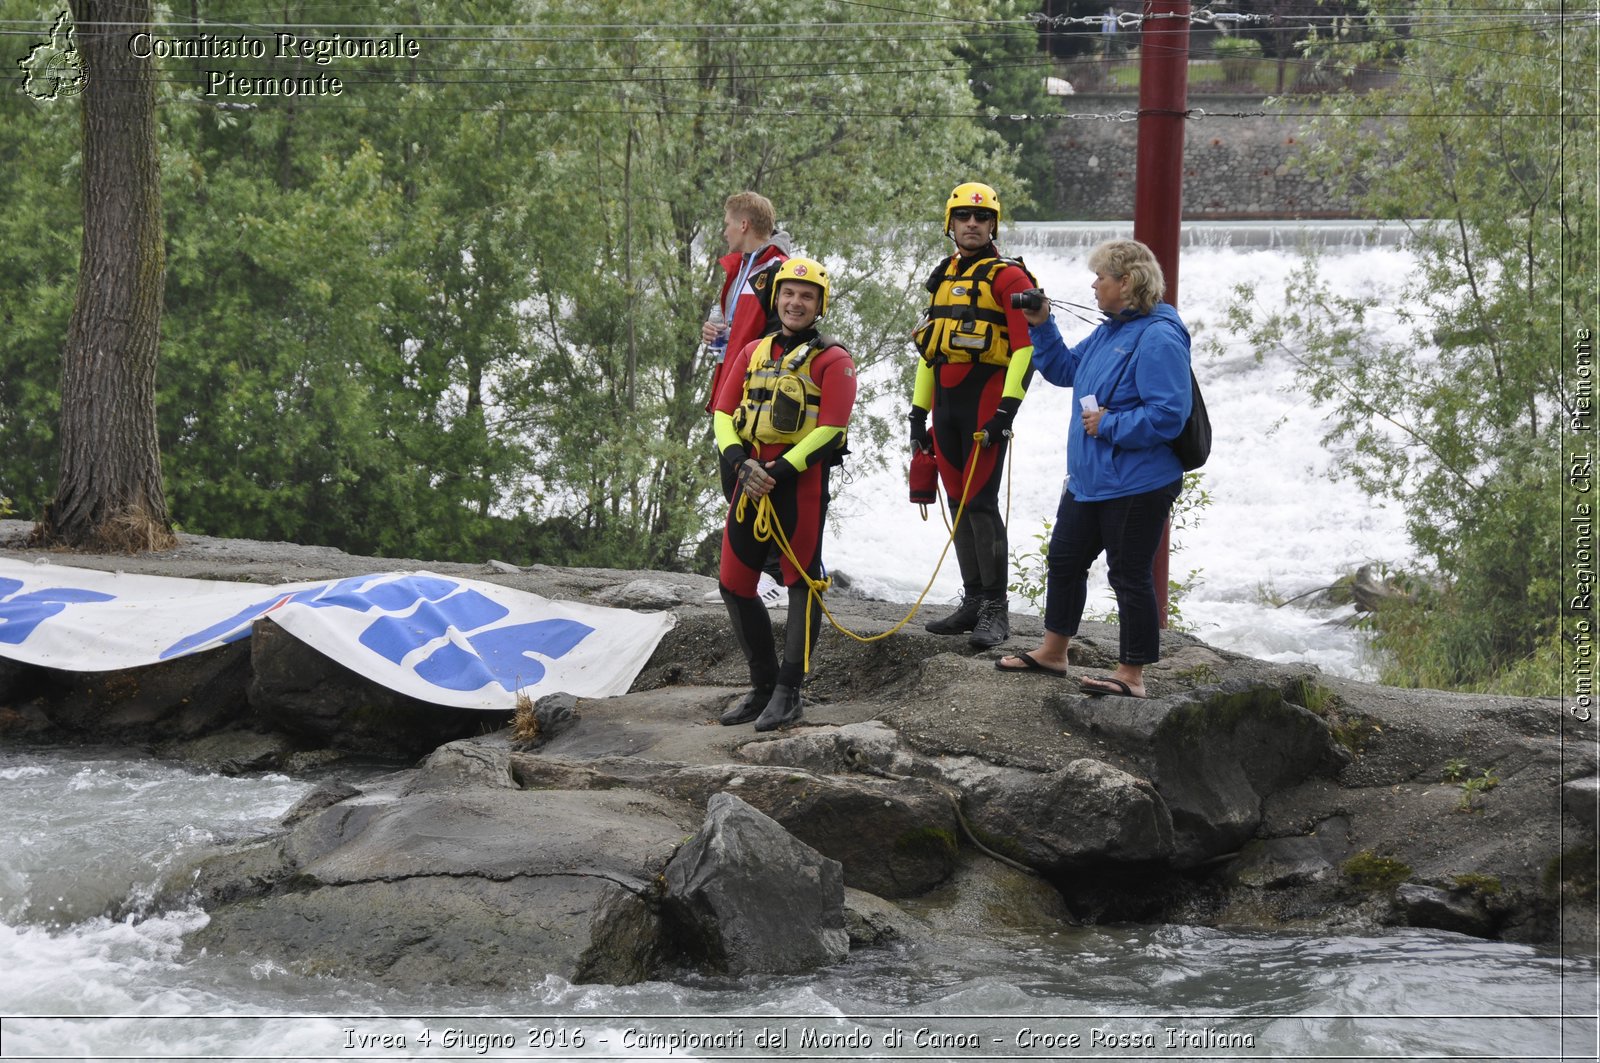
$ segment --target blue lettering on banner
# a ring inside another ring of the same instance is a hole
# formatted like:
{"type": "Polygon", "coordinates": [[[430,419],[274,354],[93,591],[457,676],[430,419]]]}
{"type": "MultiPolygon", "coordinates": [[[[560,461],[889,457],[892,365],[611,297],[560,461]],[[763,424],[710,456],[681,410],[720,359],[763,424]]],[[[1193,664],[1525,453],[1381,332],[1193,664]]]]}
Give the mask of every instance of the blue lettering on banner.
{"type": "Polygon", "coordinates": [[[23,585],[21,581],[0,577],[0,642],[20,646],[42,621],[65,610],[68,604],[110,601],[115,599],[115,595],[74,588],[50,588],[18,595],[23,585]]]}
{"type": "Polygon", "coordinates": [[[387,610],[406,609],[424,597],[440,598],[460,586],[452,581],[417,577],[405,577],[361,591],[362,586],[369,583],[372,577],[355,577],[303,589],[290,595],[278,595],[249,605],[232,616],[181,639],[160,653],[161,660],[183,655],[209,643],[227,644],[246,637],[253,622],[274,607],[293,602],[322,606],[338,606],[364,613],[375,607],[387,610]]]}
{"type": "Polygon", "coordinates": [[[447,642],[414,666],[415,673],[430,684],[451,690],[474,691],[494,682],[510,691],[537,684],[547,671],[532,655],[553,659],[566,655],[595,629],[572,619],[555,619],[481,630],[509,615],[509,609],[473,589],[462,589],[459,583],[434,577],[406,576],[372,585],[370,576],[351,578],[260,601],[226,619],[185,637],[161,653],[163,659],[186,653],[212,642],[227,643],[245,637],[255,619],[283,604],[297,603],[316,608],[341,608],[362,613],[383,612],[359,634],[359,643],[392,663],[400,665],[409,654],[455,632],[461,637],[447,642]]]}
{"type": "Polygon", "coordinates": [[[416,667],[417,674],[435,685],[450,689],[468,691],[479,689],[493,680],[509,692],[537,684],[546,673],[546,668],[532,657],[533,652],[555,660],[569,652],[595,630],[587,625],[567,619],[551,619],[503,628],[494,628],[466,637],[474,653],[469,653],[452,642],[441,647],[416,667]]]}
{"type": "Polygon", "coordinates": [[[399,664],[406,654],[444,635],[452,628],[463,631],[473,630],[503,618],[510,613],[507,609],[476,591],[470,590],[434,605],[422,604],[411,614],[403,617],[385,616],[373,622],[360,636],[360,643],[394,663],[399,664]]]}

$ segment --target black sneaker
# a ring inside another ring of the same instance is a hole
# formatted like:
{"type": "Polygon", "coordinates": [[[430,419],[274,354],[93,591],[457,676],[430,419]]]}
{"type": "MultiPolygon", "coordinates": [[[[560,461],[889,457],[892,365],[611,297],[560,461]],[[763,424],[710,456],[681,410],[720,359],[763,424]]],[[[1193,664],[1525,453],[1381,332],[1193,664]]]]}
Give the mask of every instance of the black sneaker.
{"type": "Polygon", "coordinates": [[[802,716],[802,700],[798,689],[780,684],[773,689],[770,699],[756,721],[755,730],[759,732],[770,731],[799,721],[802,716]]]}
{"type": "Polygon", "coordinates": [[[1009,625],[1008,602],[1005,597],[982,601],[978,620],[969,637],[969,645],[980,648],[989,648],[997,645],[1009,638],[1009,625]]]}
{"type": "Polygon", "coordinates": [[[927,622],[924,626],[927,632],[940,635],[964,633],[973,631],[978,622],[980,610],[983,604],[983,599],[973,596],[964,597],[959,607],[947,617],[927,622]]]}
{"type": "Polygon", "coordinates": [[[761,715],[771,696],[771,688],[763,689],[757,688],[746,694],[737,702],[724,711],[718,719],[722,726],[733,726],[749,722],[761,715]]]}

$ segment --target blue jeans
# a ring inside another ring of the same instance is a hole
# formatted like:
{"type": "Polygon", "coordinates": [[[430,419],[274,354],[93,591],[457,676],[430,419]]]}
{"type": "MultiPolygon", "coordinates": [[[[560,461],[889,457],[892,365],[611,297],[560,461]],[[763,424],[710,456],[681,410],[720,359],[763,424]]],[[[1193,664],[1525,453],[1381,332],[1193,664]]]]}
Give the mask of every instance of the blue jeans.
{"type": "Polygon", "coordinates": [[[1117,599],[1120,621],[1119,661],[1134,666],[1159,661],[1159,617],[1152,571],[1153,559],[1172,505],[1182,488],[1181,478],[1158,490],[1096,502],[1079,502],[1069,489],[1061,497],[1047,557],[1048,567],[1045,619],[1046,630],[1070,637],[1077,634],[1087,598],[1087,578],[1090,566],[1103,550],[1107,557],[1110,584],[1117,599]]]}

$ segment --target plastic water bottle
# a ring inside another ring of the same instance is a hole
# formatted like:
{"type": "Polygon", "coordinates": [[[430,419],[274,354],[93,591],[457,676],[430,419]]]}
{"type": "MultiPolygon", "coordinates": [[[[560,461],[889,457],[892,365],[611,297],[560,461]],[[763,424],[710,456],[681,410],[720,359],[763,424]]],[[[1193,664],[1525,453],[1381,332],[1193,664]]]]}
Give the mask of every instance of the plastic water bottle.
{"type": "Polygon", "coordinates": [[[720,304],[715,304],[711,310],[707,320],[716,330],[715,336],[709,345],[709,349],[714,361],[720,364],[725,358],[729,330],[723,309],[720,304]]]}

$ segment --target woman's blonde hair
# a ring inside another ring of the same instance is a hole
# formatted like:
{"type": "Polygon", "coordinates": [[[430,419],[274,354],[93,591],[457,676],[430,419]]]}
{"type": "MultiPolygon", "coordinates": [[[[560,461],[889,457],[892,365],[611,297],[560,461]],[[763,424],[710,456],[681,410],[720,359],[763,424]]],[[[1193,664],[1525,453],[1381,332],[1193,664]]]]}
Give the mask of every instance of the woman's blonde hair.
{"type": "Polygon", "coordinates": [[[1118,239],[1104,242],[1092,250],[1089,259],[1089,267],[1093,272],[1117,279],[1128,278],[1130,282],[1129,293],[1130,307],[1141,314],[1149,313],[1165,293],[1165,283],[1163,271],[1150,248],[1141,242],[1129,239],[1118,239]]]}

